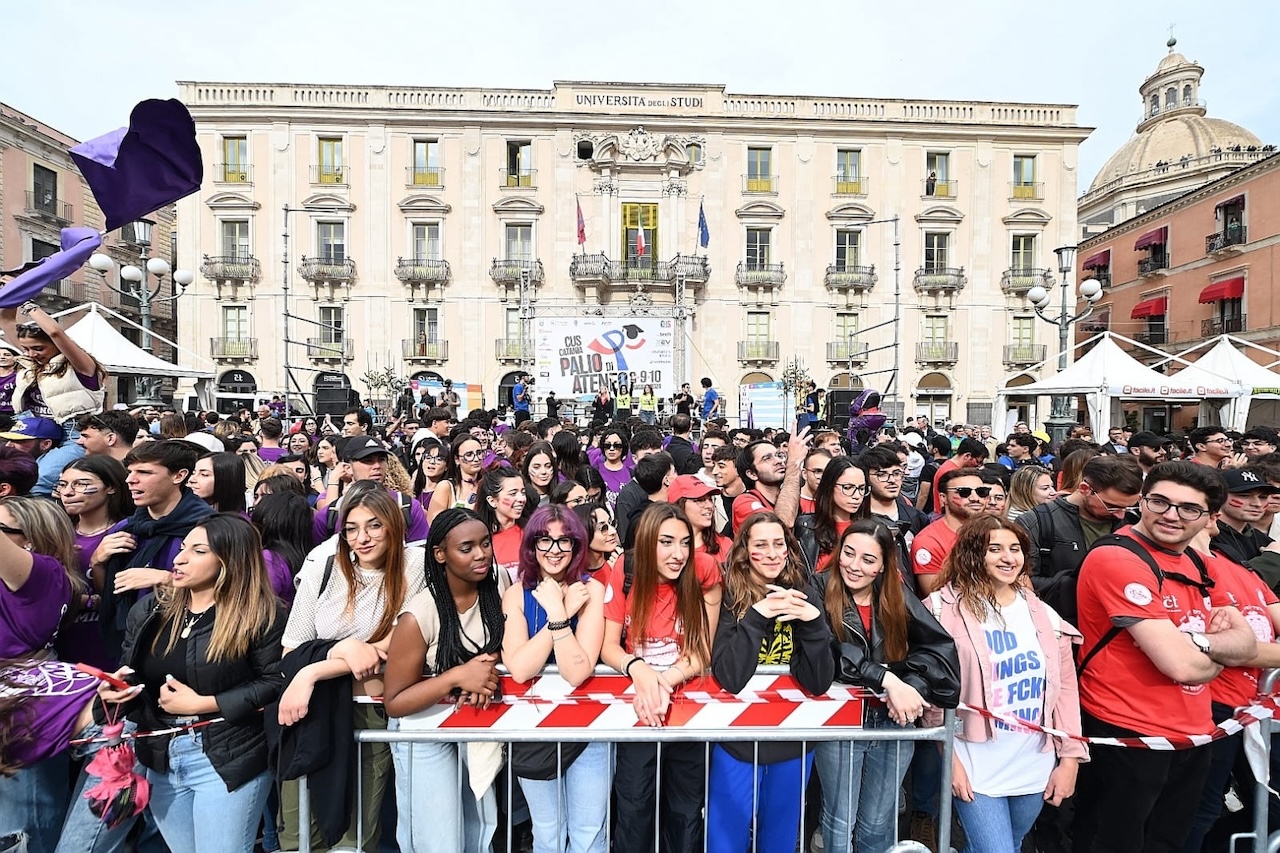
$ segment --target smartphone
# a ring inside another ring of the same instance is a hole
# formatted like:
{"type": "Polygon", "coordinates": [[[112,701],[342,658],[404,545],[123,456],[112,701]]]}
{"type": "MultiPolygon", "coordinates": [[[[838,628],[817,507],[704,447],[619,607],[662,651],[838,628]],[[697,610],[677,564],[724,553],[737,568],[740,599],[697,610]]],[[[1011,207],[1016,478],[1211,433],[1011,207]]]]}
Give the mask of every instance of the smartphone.
{"type": "Polygon", "coordinates": [[[91,675],[119,690],[127,690],[132,689],[133,685],[110,673],[105,672],[91,665],[83,663],[79,663],[74,667],[79,671],[91,675]]]}

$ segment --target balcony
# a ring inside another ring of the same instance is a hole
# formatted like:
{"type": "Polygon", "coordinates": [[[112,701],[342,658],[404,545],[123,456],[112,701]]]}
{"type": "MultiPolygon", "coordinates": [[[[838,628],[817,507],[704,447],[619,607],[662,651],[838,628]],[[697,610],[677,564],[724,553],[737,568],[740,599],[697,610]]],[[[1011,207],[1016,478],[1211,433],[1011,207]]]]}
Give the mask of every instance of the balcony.
{"type": "Polygon", "coordinates": [[[1110,271],[1104,267],[1100,269],[1092,269],[1087,272],[1086,278],[1091,278],[1099,282],[1102,287],[1110,287],[1112,283],[1112,277],[1110,271]]]}
{"type": "Polygon", "coordinates": [[[442,363],[448,360],[448,341],[437,341],[402,339],[402,357],[406,362],[427,363],[442,363]]]}
{"type": "Polygon", "coordinates": [[[490,271],[490,277],[496,284],[506,287],[518,287],[526,275],[531,284],[538,285],[544,281],[544,269],[540,260],[502,259],[493,259],[490,271]]]}
{"type": "Polygon", "coordinates": [[[840,196],[864,196],[868,194],[869,178],[858,176],[837,175],[833,177],[834,185],[833,195],[840,196]]]}
{"type": "Polygon", "coordinates": [[[775,175],[742,175],[743,194],[776,194],[779,182],[779,177],[775,175]]]}
{"type": "Polygon", "coordinates": [[[449,262],[441,259],[423,258],[401,258],[397,259],[395,271],[395,276],[401,283],[412,286],[421,285],[442,285],[448,283],[451,278],[451,268],[449,262]]]}
{"type": "Polygon", "coordinates": [[[1201,327],[1201,337],[1215,337],[1222,334],[1233,334],[1247,331],[1247,314],[1237,317],[1209,319],[1202,320],[1201,327]]]}
{"type": "Polygon", "coordinates": [[[1042,201],[1044,197],[1043,188],[1043,183],[1033,182],[1012,182],[1009,184],[1010,190],[1009,199],[1013,201],[1042,201]]]}
{"type": "Polygon", "coordinates": [[[356,266],[354,260],[347,258],[339,258],[331,256],[317,257],[309,257],[303,256],[299,265],[299,273],[303,279],[314,284],[323,283],[330,283],[349,284],[356,278],[356,266]]]}
{"type": "Polygon", "coordinates": [[[228,164],[220,163],[213,166],[213,179],[215,183],[236,184],[252,184],[251,164],[246,163],[234,163],[228,164]]]}
{"type": "Polygon", "coordinates": [[[70,278],[63,278],[51,282],[45,285],[41,291],[41,295],[59,297],[66,300],[74,300],[74,284],[70,278]]]}
{"type": "Polygon", "coordinates": [[[1044,361],[1047,356],[1047,345],[1041,344],[1015,344],[1013,345],[1005,345],[1003,349],[1003,363],[1009,365],[1023,366],[1037,364],[1044,361]]]}
{"type": "Polygon", "coordinates": [[[958,182],[953,180],[937,180],[925,178],[922,182],[922,198],[933,198],[947,200],[953,200],[957,198],[958,190],[958,182]]]}
{"type": "Polygon", "coordinates": [[[354,341],[350,338],[346,338],[336,341],[327,341],[321,338],[307,338],[307,357],[314,361],[326,361],[339,362],[352,360],[354,353],[354,341]]]}
{"type": "Polygon", "coordinates": [[[72,206],[68,203],[57,198],[47,191],[26,191],[26,214],[59,223],[69,224],[72,220],[72,206]]]}
{"type": "Polygon", "coordinates": [[[824,278],[826,287],[830,290],[843,292],[847,291],[862,292],[871,290],[878,280],[874,265],[865,266],[842,264],[836,264],[828,265],[824,278]]]}
{"type": "Polygon", "coordinates": [[[1168,269],[1170,263],[1166,255],[1159,257],[1152,257],[1140,259],[1138,265],[1138,271],[1140,276],[1150,276],[1161,275],[1163,270],[1168,269]]]}
{"type": "Polygon", "coordinates": [[[842,340],[828,342],[826,346],[826,359],[828,363],[838,365],[847,365],[851,362],[856,365],[862,365],[867,362],[869,345],[864,342],[842,340]]]}
{"type": "Polygon", "coordinates": [[[406,170],[406,186],[411,188],[415,187],[437,189],[444,187],[444,169],[440,167],[408,166],[406,170]]]}
{"type": "Polygon", "coordinates": [[[778,362],[780,357],[780,343],[776,341],[739,341],[738,346],[738,360],[744,364],[761,364],[778,362]]]}
{"type": "Polygon", "coordinates": [[[1019,295],[1024,294],[1033,287],[1040,286],[1049,289],[1054,285],[1054,280],[1050,271],[1046,269],[1014,267],[1003,271],[1001,279],[1001,291],[1007,295],[1019,295]]]}
{"type": "Polygon", "coordinates": [[[735,282],[738,286],[779,288],[785,281],[786,277],[783,264],[777,264],[746,262],[740,262],[737,266],[735,273],[735,282]]]}
{"type": "Polygon", "coordinates": [[[1240,251],[1232,247],[1243,246],[1247,241],[1247,227],[1239,226],[1220,233],[1211,234],[1206,237],[1206,254],[1212,254],[1227,251],[1240,251]]]}
{"type": "Polygon", "coordinates": [[[682,276],[686,287],[705,284],[709,277],[710,270],[707,258],[702,256],[677,254],[671,261],[658,261],[632,258],[626,261],[613,261],[602,253],[574,255],[569,268],[570,279],[578,286],[606,287],[640,282],[657,286],[672,286],[682,276]]]}
{"type": "Polygon", "coordinates": [[[259,261],[251,255],[206,256],[205,255],[199,268],[202,276],[211,281],[255,282],[260,279],[261,271],[259,261]]]}
{"type": "Polygon", "coordinates": [[[1132,335],[1133,340],[1139,343],[1150,345],[1162,345],[1166,343],[1168,337],[1166,328],[1158,330],[1150,330],[1136,333],[1132,335]]]}
{"type": "Polygon", "coordinates": [[[310,170],[310,184],[320,186],[349,186],[349,167],[330,165],[311,165],[310,170]]]}
{"type": "Polygon", "coordinates": [[[500,188],[520,188],[533,189],[537,187],[537,169],[512,169],[504,168],[500,170],[500,188]]]}
{"type": "Polygon", "coordinates": [[[944,365],[955,364],[958,359],[958,342],[924,342],[916,344],[916,359],[917,364],[936,365],[944,365]]]}
{"type": "Polygon", "coordinates": [[[258,342],[257,338],[225,337],[210,338],[211,345],[210,350],[212,359],[219,361],[249,361],[258,359],[258,342]]]}
{"type": "Polygon", "coordinates": [[[963,268],[935,267],[920,267],[914,274],[914,287],[919,292],[954,293],[963,289],[967,281],[963,268]]]}
{"type": "Polygon", "coordinates": [[[499,362],[519,364],[524,362],[524,349],[519,339],[500,338],[495,340],[495,357],[499,362]]]}

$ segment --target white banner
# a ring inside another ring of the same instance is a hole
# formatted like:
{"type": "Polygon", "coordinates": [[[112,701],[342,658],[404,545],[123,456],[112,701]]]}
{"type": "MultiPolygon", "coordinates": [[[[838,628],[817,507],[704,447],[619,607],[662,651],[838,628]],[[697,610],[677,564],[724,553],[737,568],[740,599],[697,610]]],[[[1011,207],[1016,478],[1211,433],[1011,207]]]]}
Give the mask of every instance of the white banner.
{"type": "Polygon", "coordinates": [[[635,398],[650,384],[659,398],[674,394],[676,379],[673,374],[673,356],[674,320],[664,318],[540,317],[535,320],[536,377],[540,392],[553,391],[562,399],[595,393],[604,387],[627,386],[635,398]]]}

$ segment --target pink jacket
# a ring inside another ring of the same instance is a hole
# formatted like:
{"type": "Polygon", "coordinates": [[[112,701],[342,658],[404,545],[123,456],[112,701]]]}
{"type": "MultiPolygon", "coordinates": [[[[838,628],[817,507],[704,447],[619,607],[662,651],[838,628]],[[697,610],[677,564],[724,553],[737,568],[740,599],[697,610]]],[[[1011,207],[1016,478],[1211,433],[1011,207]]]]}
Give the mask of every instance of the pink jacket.
{"type": "MultiPolygon", "coordinates": [[[[1062,620],[1028,588],[1024,591],[1041,648],[1047,650],[1057,647],[1058,655],[1046,654],[1045,691],[1046,727],[1077,733],[1081,731],[1079,696],[1072,645],[1082,642],[1082,636],[1074,627],[1062,620]]],[[[955,639],[961,667],[961,703],[973,707],[990,708],[992,704],[990,675],[992,666],[981,622],[960,604],[954,587],[948,585],[925,600],[926,604],[941,624],[955,639]]],[[[994,737],[992,722],[981,714],[959,711],[962,727],[959,737],[970,742],[982,742],[994,737]]],[[[1050,741],[1059,758],[1089,759],[1087,746],[1081,741],[1050,736],[1043,748],[1048,752],[1050,741]]],[[[925,713],[927,725],[941,725],[942,711],[934,709],[925,713]]]]}

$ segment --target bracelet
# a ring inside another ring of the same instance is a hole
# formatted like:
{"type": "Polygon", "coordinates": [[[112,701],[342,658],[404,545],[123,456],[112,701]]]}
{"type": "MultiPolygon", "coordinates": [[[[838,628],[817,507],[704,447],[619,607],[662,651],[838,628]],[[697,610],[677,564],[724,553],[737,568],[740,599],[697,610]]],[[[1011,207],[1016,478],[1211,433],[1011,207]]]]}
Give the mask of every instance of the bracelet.
{"type": "Polygon", "coordinates": [[[629,678],[631,678],[630,671],[631,667],[638,662],[643,662],[643,658],[637,655],[636,655],[627,663],[623,669],[623,674],[629,678]]]}
{"type": "Polygon", "coordinates": [[[687,676],[685,672],[675,664],[673,664],[668,667],[668,670],[674,670],[680,674],[680,678],[681,682],[687,680],[687,676]]]}
{"type": "Polygon", "coordinates": [[[545,627],[551,632],[568,629],[571,627],[570,620],[566,619],[561,621],[549,621],[545,627]]]}
{"type": "Polygon", "coordinates": [[[559,641],[563,639],[566,639],[574,635],[570,631],[563,634],[557,636],[553,634],[553,642],[559,641]]]}
{"type": "Polygon", "coordinates": [[[33,301],[28,300],[19,308],[19,312],[24,316],[29,316],[32,311],[38,309],[40,306],[33,301]]]}

